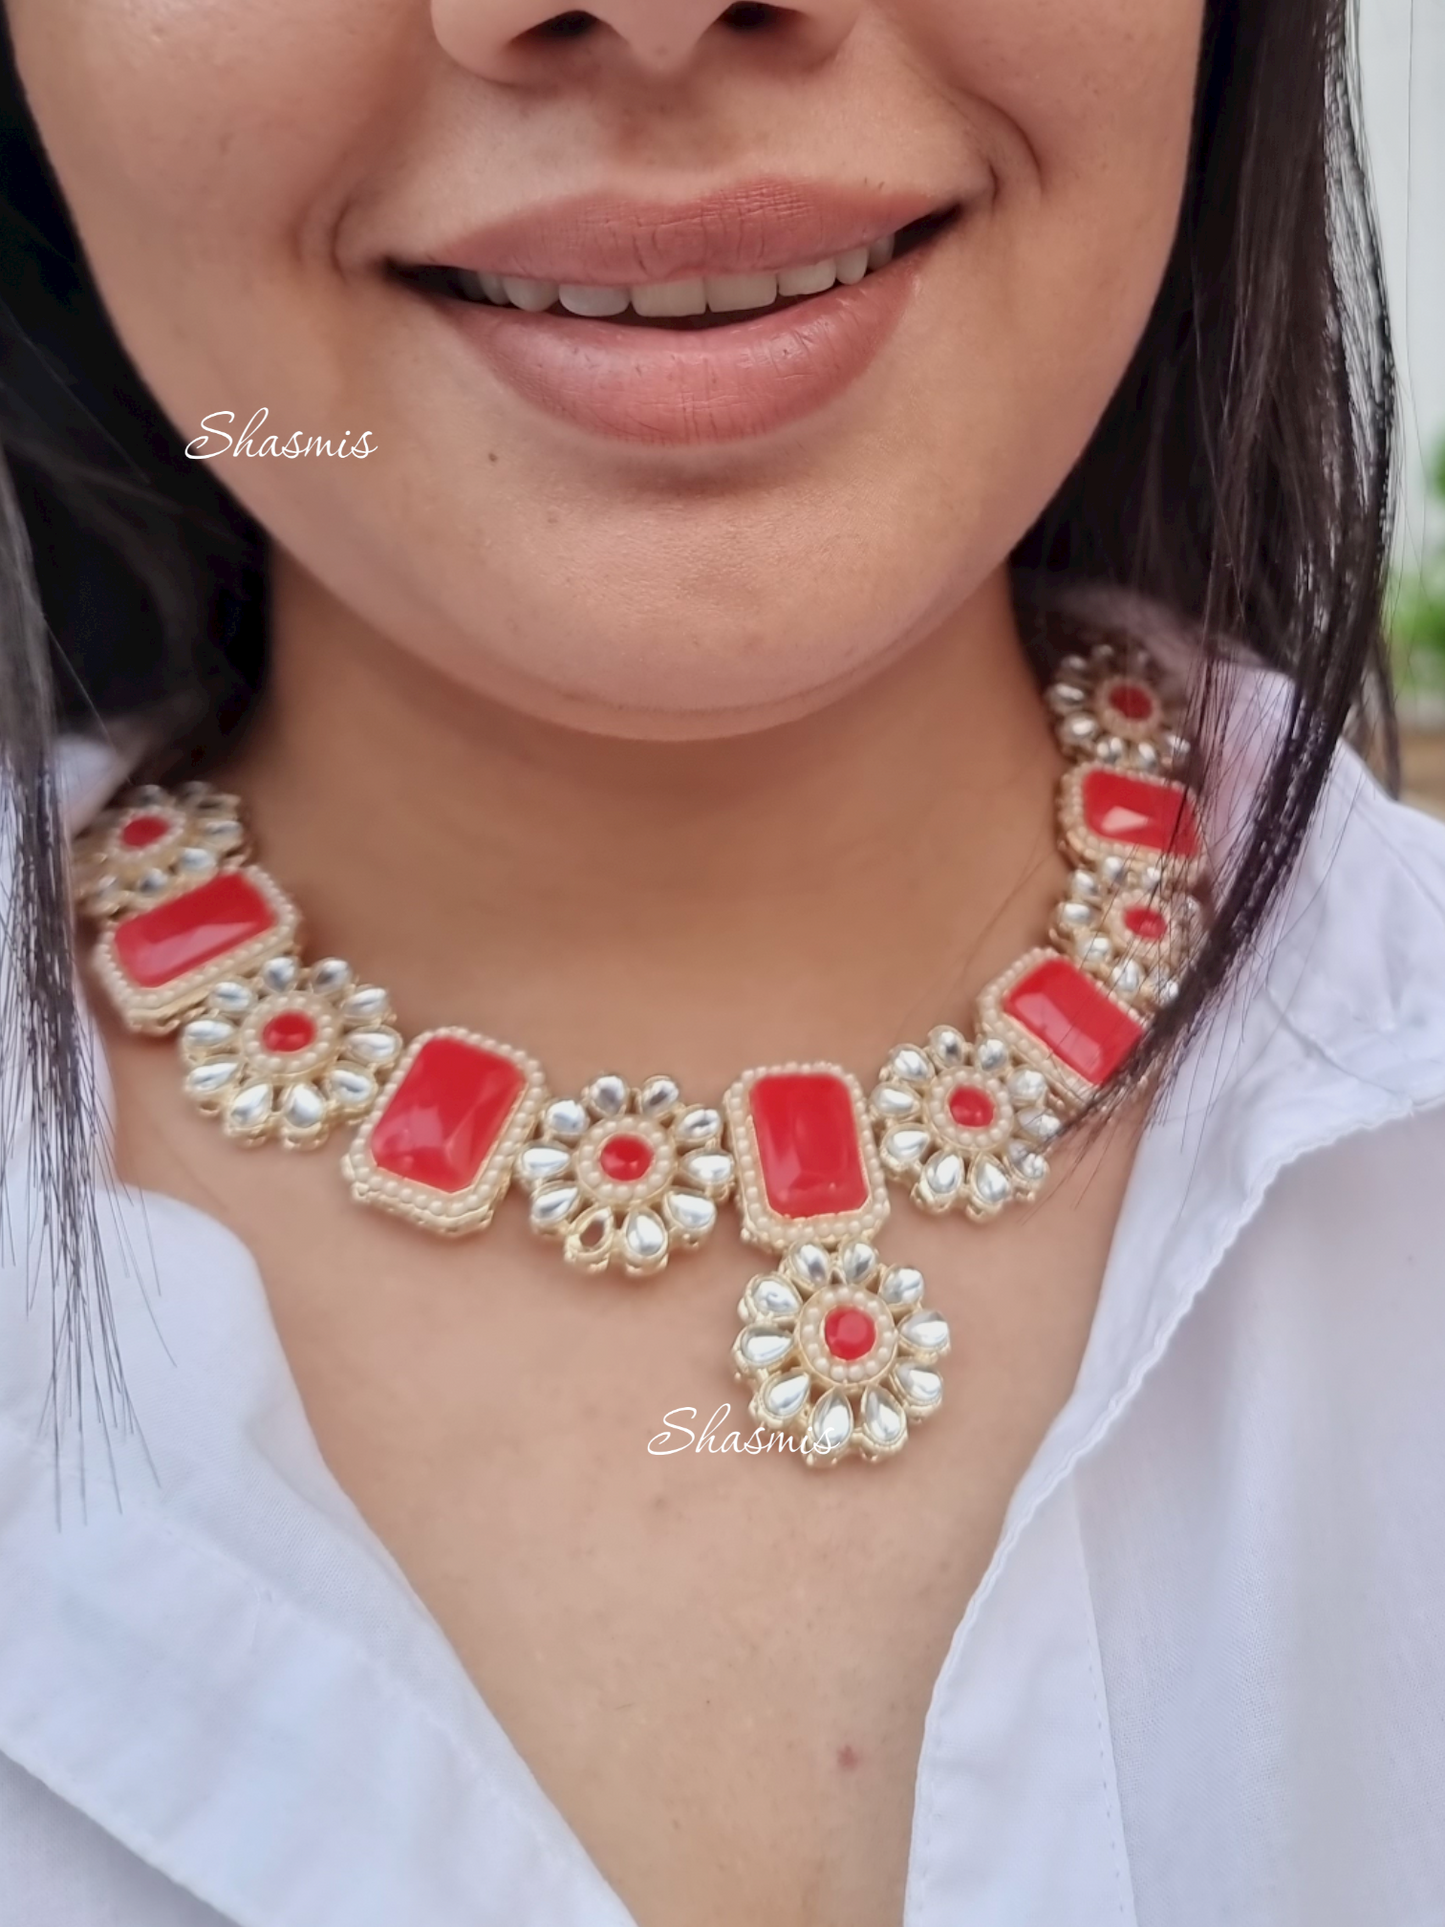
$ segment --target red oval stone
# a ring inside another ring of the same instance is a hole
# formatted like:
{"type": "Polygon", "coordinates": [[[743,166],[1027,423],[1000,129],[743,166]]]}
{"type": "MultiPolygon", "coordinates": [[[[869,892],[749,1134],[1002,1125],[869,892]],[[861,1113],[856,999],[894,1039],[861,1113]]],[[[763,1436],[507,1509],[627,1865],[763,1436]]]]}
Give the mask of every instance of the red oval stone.
{"type": "Polygon", "coordinates": [[[1150,942],[1159,942],[1166,936],[1168,929],[1167,918],[1157,910],[1147,905],[1134,905],[1125,910],[1123,917],[1124,924],[1132,933],[1150,942]]]}
{"type": "Polygon", "coordinates": [[[844,1362],[854,1362],[871,1352],[876,1341],[876,1327],[873,1319],[866,1311],[854,1306],[836,1306],[825,1317],[823,1327],[824,1343],[834,1356],[844,1362]]]}
{"type": "Polygon", "coordinates": [[[1121,681],[1111,685],[1107,692],[1107,699],[1115,710],[1129,720],[1144,721],[1154,712],[1154,699],[1148,688],[1135,682],[1121,681]]]}
{"type": "Polygon", "coordinates": [[[599,1150],[599,1163],[606,1177],[618,1183],[634,1183],[645,1177],[654,1164],[654,1153],[651,1146],[641,1137],[627,1133],[620,1133],[606,1139],[599,1150]]]}
{"type": "Polygon", "coordinates": [[[260,1043],[265,1050],[276,1053],[291,1053],[305,1050],[316,1041],[318,1033],[314,1020],[302,1010],[280,1012],[268,1020],[260,1031],[260,1043]]]}
{"type": "Polygon", "coordinates": [[[857,1121],[850,1089],[838,1075],[828,1072],[784,1072],[758,1078],[750,1093],[751,1121],[768,1202],[778,1214],[798,1220],[860,1210],[869,1200],[869,1182],[859,1142],[857,1121]]]}
{"type": "Polygon", "coordinates": [[[996,1114],[994,1103],[988,1092],[975,1085],[961,1084],[952,1089],[948,1101],[948,1110],[955,1123],[965,1129],[984,1129],[993,1122],[996,1114]]]}
{"type": "Polygon", "coordinates": [[[526,1077],[514,1061],[457,1037],[435,1036],[423,1043],[404,1078],[379,1115],[370,1140],[371,1156],[381,1170],[449,1194],[464,1191],[478,1179],[525,1089],[526,1077]]]}
{"type": "Polygon", "coordinates": [[[224,872],[192,890],[118,924],[113,939],[116,961],[133,984],[144,989],[157,989],[223,957],[272,930],[277,918],[265,896],[243,871],[224,872]]]}
{"type": "Polygon", "coordinates": [[[130,819],[119,831],[119,842],[126,848],[138,851],[148,848],[171,833],[172,824],[165,818],[155,815],[141,815],[130,819]]]}

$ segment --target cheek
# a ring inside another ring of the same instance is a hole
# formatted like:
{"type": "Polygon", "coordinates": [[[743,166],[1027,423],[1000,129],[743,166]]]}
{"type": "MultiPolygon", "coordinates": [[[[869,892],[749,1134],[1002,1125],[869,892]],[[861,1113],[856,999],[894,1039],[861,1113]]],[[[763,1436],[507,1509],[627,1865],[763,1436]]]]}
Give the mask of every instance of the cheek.
{"type": "Polygon", "coordinates": [[[190,356],[239,310],[266,299],[268,288],[322,263],[331,213],[346,190],[347,159],[363,144],[370,118],[397,104],[397,52],[411,12],[389,0],[9,0],[18,66],[94,272],[120,331],[164,398],[166,356],[190,356]]]}

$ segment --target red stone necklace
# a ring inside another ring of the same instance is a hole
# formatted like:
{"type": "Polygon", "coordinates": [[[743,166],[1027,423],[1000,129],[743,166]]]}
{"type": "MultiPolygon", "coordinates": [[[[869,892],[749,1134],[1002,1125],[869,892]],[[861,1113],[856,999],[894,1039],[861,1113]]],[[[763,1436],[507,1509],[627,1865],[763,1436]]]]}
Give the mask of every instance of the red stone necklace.
{"type": "Polygon", "coordinates": [[[463,1235],[486,1227],[515,1177],[530,1197],[530,1222],[580,1268],[646,1278],[709,1238],[726,1203],[736,1203],[744,1239],[774,1257],[743,1292],[732,1359],[760,1427],[795,1439],[810,1463],[891,1457],[940,1405],[949,1332],[914,1268],[885,1261],[874,1242],[890,1211],[890,1179],[926,1211],[984,1220],[1039,1193],[1062,1125],[1115,1070],[1177,990],[1178,974],[1205,928],[1206,859],[1195,800],[1182,774],[1191,748],[1177,728],[1181,696],[1134,641],[1077,628],[1045,692],[1067,763],[1059,798],[1060,846],[1076,867],[1043,944],[1013,962],[978,998],[972,1038],[947,1024],[891,1053],[869,1095],[851,1073],[831,1063],[784,1064],[745,1072],[715,1105],[688,1102],[672,1078],[602,1075],[576,1096],[553,1096],[539,1062],[522,1050],[466,1028],[431,1029],[404,1041],[389,996],[336,958],[303,962],[297,908],[253,861],[238,801],[203,784],[129,790],[76,844],[78,905],[101,928],[93,959],[101,982],[132,1031],[178,1035],[186,1095],[239,1144],[318,1148],[338,1126],[355,1128],[341,1168],[355,1198],[438,1234],[463,1235]]]}

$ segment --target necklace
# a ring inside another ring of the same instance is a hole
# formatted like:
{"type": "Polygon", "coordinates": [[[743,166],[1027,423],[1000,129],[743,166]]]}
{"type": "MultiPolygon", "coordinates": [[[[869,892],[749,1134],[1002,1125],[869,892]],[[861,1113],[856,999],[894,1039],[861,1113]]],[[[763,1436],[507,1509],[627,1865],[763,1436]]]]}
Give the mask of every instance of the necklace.
{"type": "Polygon", "coordinates": [[[950,1334],[915,1267],[887,1262],[876,1247],[896,1183],[924,1210],[983,1221],[1041,1191],[1052,1141],[1144,1035],[1206,927],[1207,860],[1178,721],[1182,694],[1131,638],[1075,627],[1044,693],[1066,762],[1057,800],[1060,846],[1075,868],[1043,942],[1016,960],[978,996],[972,1038],[948,1023],[892,1051],[870,1091],[836,1063],[794,1063],[747,1070],[715,1104],[688,1101],[673,1078],[601,1075],[575,1097],[550,1093],[542,1066],[523,1050],[467,1028],[439,1027],[404,1040],[389,996],[335,957],[304,963],[297,907],[254,860],[239,800],[202,783],[130,789],[76,842],[73,880],[80,912],[98,926],[94,969],[128,1028],[152,1036],[178,1032],[185,1095],[240,1145],[317,1149],[340,1127],[355,1130],[341,1167],[354,1199],[431,1232],[459,1237],[487,1226],[514,1179],[530,1199],[530,1224],[581,1269],[647,1278],[706,1241],[732,1202],[745,1240],[773,1260],[744,1289],[731,1359],[761,1431],[815,1463],[892,1457],[940,1406],[950,1334]]]}

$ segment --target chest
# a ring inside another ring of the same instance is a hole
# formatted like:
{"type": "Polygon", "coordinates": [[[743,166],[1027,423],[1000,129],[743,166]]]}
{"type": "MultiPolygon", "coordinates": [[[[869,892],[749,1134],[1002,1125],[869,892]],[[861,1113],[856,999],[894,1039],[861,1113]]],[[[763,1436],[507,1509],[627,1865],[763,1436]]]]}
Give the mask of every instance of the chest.
{"type": "Polygon", "coordinates": [[[353,1207],[312,1158],[246,1159],[190,1128],[178,1165],[160,1133],[148,1133],[142,1182],[180,1192],[231,1224],[255,1254],[308,1417],[330,1468],[436,1619],[505,1732],[642,1927],[716,1927],[742,1916],[789,1927],[826,1918],[842,1927],[874,1927],[901,1918],[918,1758],[933,1683],[996,1544],[1010,1496],[1072,1387],[1089,1330],[1126,1166],[992,1228],[933,1221],[901,1208],[884,1237],[889,1250],[920,1264],[954,1334],[943,1409],[893,1462],[810,1469],[797,1458],[743,1451],[756,1429],[729,1361],[740,1288],[757,1265],[730,1234],[643,1284],[577,1274],[529,1236],[521,1213],[504,1212],[485,1237],[447,1245],[353,1207]]]}

